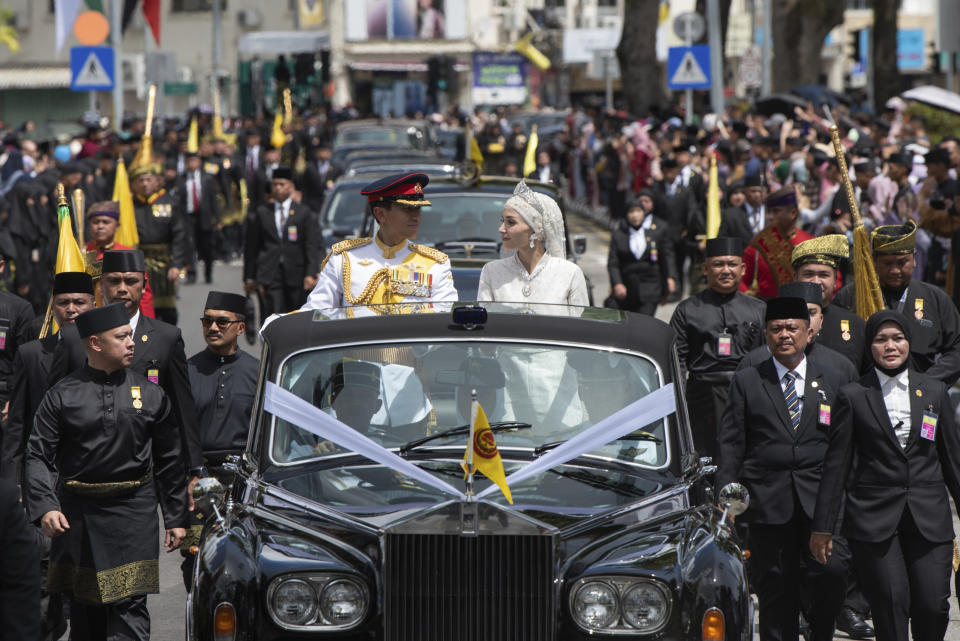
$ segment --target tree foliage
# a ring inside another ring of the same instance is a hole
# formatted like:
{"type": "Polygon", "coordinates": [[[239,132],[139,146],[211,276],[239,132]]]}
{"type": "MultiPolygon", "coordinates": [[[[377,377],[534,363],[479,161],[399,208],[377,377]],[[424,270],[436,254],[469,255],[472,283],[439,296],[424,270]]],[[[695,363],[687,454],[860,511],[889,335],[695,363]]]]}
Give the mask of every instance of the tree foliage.
{"type": "Polygon", "coordinates": [[[616,49],[620,70],[623,90],[630,112],[636,115],[642,115],[653,109],[661,107],[667,102],[662,89],[663,81],[659,65],[656,58],[656,32],[658,24],[659,3],[651,0],[626,0],[621,40],[616,49]]]}
{"type": "Polygon", "coordinates": [[[845,3],[839,0],[773,0],[772,25],[773,55],[772,67],[773,91],[786,91],[796,86],[810,84],[821,84],[821,52],[825,38],[832,29],[842,23],[845,3]]]}

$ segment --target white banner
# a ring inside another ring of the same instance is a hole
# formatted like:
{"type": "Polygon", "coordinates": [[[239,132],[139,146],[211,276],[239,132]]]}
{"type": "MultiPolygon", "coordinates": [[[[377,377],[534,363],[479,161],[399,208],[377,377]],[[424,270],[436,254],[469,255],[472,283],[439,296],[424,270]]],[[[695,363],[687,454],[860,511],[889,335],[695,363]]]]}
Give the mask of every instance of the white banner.
{"type": "Polygon", "coordinates": [[[409,477],[447,493],[459,499],[466,499],[464,493],[451,485],[404,459],[304,400],[271,382],[266,385],[264,408],[273,415],[317,436],[331,441],[344,448],[362,455],[372,460],[409,477]]]}
{"type": "MultiPolygon", "coordinates": [[[[590,451],[598,448],[631,432],[662,419],[676,411],[676,398],[674,392],[674,385],[671,383],[623,408],[565,442],[538,459],[506,477],[506,484],[510,486],[562,464],[590,451]]],[[[478,499],[499,490],[496,484],[492,484],[477,494],[478,499]]]]}

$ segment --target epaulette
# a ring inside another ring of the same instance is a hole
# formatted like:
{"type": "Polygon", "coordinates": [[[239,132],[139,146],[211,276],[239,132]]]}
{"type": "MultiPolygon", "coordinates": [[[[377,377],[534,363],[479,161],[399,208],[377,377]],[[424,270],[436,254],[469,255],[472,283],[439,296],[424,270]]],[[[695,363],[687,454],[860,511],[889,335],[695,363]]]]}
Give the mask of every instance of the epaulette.
{"type": "Polygon", "coordinates": [[[421,245],[414,243],[410,243],[409,246],[410,250],[431,259],[440,264],[447,262],[448,256],[443,252],[434,248],[421,245]]]}
{"type": "Polygon", "coordinates": [[[362,238],[346,239],[334,244],[331,248],[331,250],[321,263],[320,270],[322,272],[331,256],[345,252],[372,242],[372,237],[366,237],[362,238]]]}

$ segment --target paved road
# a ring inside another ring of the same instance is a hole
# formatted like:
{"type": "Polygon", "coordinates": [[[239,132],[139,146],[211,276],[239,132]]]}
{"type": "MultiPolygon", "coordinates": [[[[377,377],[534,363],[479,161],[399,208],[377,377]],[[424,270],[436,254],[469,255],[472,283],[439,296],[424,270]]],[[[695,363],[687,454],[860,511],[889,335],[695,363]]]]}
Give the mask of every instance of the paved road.
{"type": "MultiPolygon", "coordinates": [[[[167,555],[162,553],[160,565],[160,594],[150,596],[148,602],[152,623],[152,638],[156,641],[176,641],[184,638],[184,612],[185,594],[179,569],[180,559],[179,552],[167,555]]],[[[188,357],[204,348],[199,319],[207,293],[212,289],[241,293],[241,268],[237,265],[218,264],[214,272],[214,282],[210,285],[198,284],[181,287],[179,305],[181,316],[179,325],[183,332],[188,357]]],[[[569,233],[582,233],[587,236],[588,250],[579,263],[593,284],[595,299],[599,305],[610,291],[605,267],[609,233],[584,219],[571,219],[569,233]]],[[[956,599],[951,599],[951,622],[947,635],[948,641],[960,641],[960,619],[956,599]]],[[[670,304],[658,308],[657,318],[668,321],[676,304],[670,304]]],[[[258,347],[248,346],[241,338],[241,343],[244,349],[258,356],[258,347]]],[[[837,639],[847,639],[842,633],[837,639]]]]}

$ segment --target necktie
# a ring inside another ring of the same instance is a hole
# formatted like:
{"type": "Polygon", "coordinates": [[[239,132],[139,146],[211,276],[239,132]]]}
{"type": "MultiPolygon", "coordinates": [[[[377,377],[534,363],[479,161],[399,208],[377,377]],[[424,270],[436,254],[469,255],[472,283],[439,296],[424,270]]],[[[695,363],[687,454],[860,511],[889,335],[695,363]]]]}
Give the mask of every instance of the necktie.
{"type": "Polygon", "coordinates": [[[194,174],[193,187],[193,213],[199,213],[200,205],[200,199],[199,195],[200,187],[200,182],[198,174],[194,174]]]}
{"type": "Polygon", "coordinates": [[[785,373],[783,379],[785,383],[784,396],[794,431],[798,428],[800,420],[800,400],[795,387],[795,382],[798,376],[796,372],[791,370],[785,373]]]}
{"type": "Polygon", "coordinates": [[[279,221],[278,234],[283,239],[283,231],[287,221],[288,215],[287,217],[286,211],[282,203],[278,205],[278,217],[279,221]]]}

